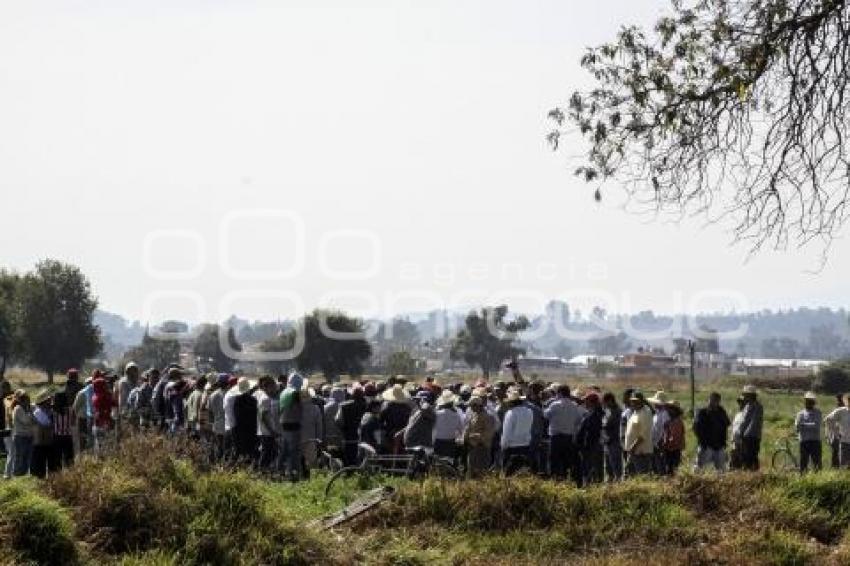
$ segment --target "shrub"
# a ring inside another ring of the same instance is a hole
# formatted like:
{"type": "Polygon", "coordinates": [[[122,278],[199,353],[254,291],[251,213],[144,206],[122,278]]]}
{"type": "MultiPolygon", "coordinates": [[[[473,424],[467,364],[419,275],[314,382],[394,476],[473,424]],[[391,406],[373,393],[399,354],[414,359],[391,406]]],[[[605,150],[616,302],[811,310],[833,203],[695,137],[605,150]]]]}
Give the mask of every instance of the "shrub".
{"type": "Polygon", "coordinates": [[[72,565],[79,563],[79,555],[74,542],[72,522],[70,516],[58,503],[39,493],[34,483],[27,483],[20,480],[0,483],[0,553],[7,557],[14,556],[12,563],[31,563],[50,566],[72,565]]]}
{"type": "Polygon", "coordinates": [[[189,564],[208,564],[221,565],[242,564],[293,565],[323,562],[325,557],[321,544],[305,529],[298,529],[272,508],[262,489],[260,482],[243,473],[215,472],[205,477],[198,483],[196,497],[196,513],[188,528],[188,539],[185,549],[181,553],[181,562],[189,564]]]}
{"type": "Polygon", "coordinates": [[[58,499],[73,509],[81,535],[99,551],[115,554],[130,551],[139,551],[159,546],[174,548],[181,545],[185,537],[182,526],[188,521],[190,509],[188,499],[169,488],[154,485],[147,480],[157,475],[133,476],[117,461],[83,457],[72,467],[49,479],[49,491],[58,499]]]}
{"type": "Polygon", "coordinates": [[[813,387],[817,392],[836,395],[850,392],[850,370],[848,370],[847,365],[834,363],[821,369],[814,380],[813,387]]]}
{"type": "Polygon", "coordinates": [[[664,540],[666,544],[677,546],[693,544],[697,538],[694,517],[677,502],[671,491],[657,483],[637,482],[581,490],[562,484],[541,481],[535,478],[516,478],[508,480],[489,478],[473,482],[447,483],[427,481],[420,485],[408,485],[401,489],[394,501],[379,508],[365,523],[385,528],[411,528],[432,522],[459,533],[474,534],[473,539],[491,548],[500,547],[524,553],[541,549],[541,537],[527,535],[539,531],[546,531],[546,552],[572,552],[583,548],[608,547],[627,540],[650,542],[664,540]],[[527,539],[527,543],[519,546],[502,543],[508,540],[527,539]]]}

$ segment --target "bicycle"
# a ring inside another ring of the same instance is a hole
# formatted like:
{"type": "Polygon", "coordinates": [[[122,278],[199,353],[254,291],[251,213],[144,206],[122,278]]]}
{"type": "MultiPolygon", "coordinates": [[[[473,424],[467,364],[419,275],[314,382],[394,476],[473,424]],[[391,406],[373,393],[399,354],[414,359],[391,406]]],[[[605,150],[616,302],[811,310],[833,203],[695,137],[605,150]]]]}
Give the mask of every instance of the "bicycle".
{"type": "Polygon", "coordinates": [[[412,479],[423,479],[430,477],[452,480],[459,480],[462,476],[457,467],[448,459],[435,455],[432,449],[425,447],[416,447],[409,449],[403,454],[380,454],[371,446],[362,442],[357,447],[361,457],[359,465],[344,467],[333,474],[329,479],[325,489],[325,498],[329,497],[335,484],[337,486],[341,477],[359,476],[361,485],[371,485],[375,478],[387,475],[412,479]]]}
{"type": "Polygon", "coordinates": [[[774,451],[772,455],[771,464],[773,470],[787,472],[799,470],[799,460],[793,448],[795,444],[794,436],[790,435],[777,440],[774,446],[774,451]]]}
{"type": "Polygon", "coordinates": [[[343,464],[341,459],[332,454],[332,450],[320,439],[308,439],[301,441],[301,453],[306,455],[308,450],[312,450],[314,446],[316,451],[314,464],[310,467],[314,469],[322,469],[331,473],[335,473],[343,468],[343,464]]]}

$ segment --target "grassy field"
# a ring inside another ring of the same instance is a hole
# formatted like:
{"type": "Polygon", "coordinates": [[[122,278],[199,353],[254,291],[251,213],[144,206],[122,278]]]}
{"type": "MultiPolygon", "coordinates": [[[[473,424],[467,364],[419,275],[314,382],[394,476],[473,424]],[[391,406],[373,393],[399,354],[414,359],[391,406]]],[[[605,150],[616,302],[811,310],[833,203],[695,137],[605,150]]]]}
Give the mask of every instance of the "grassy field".
{"type": "Polygon", "coordinates": [[[465,482],[392,480],[398,491],[392,499],[370,512],[329,532],[312,526],[310,521],[341,508],[366,486],[351,478],[331,500],[322,496],[326,478],[316,473],[311,480],[295,485],[273,482],[244,473],[205,468],[191,446],[154,437],[138,437],[101,460],[84,457],[77,466],[43,482],[27,479],[0,482],[0,564],[39,564],[50,565],[105,564],[163,566],[191,564],[243,565],[344,564],[408,565],[429,564],[748,564],[813,565],[850,563],[850,473],[827,472],[805,476],[766,473],[683,475],[673,479],[632,481],[582,490],[532,477],[492,478],[465,482]]]}

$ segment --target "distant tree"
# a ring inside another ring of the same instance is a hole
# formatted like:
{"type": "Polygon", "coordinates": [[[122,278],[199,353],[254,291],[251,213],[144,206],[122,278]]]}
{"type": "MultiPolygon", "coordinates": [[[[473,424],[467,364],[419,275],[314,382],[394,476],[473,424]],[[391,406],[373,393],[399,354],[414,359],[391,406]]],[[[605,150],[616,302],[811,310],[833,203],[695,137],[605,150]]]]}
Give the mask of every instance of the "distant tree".
{"type": "Polygon", "coordinates": [[[420,344],[420,335],[416,325],[406,319],[398,318],[387,324],[383,324],[377,336],[377,341],[382,344],[386,344],[394,348],[399,348],[403,350],[409,350],[420,344]]]}
{"type": "Polygon", "coordinates": [[[818,373],[814,381],[813,388],[818,392],[836,395],[850,393],[850,364],[846,361],[842,363],[834,363],[821,369],[818,373]]]}
{"type": "Polygon", "coordinates": [[[388,376],[403,375],[409,376],[416,373],[416,361],[408,351],[400,350],[390,354],[387,360],[387,365],[386,372],[388,376]]]}
{"type": "Polygon", "coordinates": [[[16,275],[0,269],[0,381],[4,378],[7,365],[14,353],[15,329],[14,323],[15,313],[15,306],[17,290],[20,278],[16,275]]]}
{"type": "MultiPolygon", "coordinates": [[[[260,351],[266,353],[287,353],[292,351],[295,343],[295,332],[291,329],[287,331],[279,330],[276,336],[270,337],[264,340],[259,346],[260,351]]],[[[288,374],[295,365],[295,359],[275,359],[260,362],[264,372],[274,375],[288,374]]]]}
{"type": "Polygon", "coordinates": [[[290,321],[284,322],[256,322],[252,324],[241,326],[237,332],[237,340],[243,344],[257,344],[276,339],[281,333],[292,329],[293,325],[290,321]]]}
{"type": "MultiPolygon", "coordinates": [[[[205,363],[209,363],[216,371],[223,372],[232,372],[235,363],[235,360],[227,355],[221,347],[220,336],[222,329],[218,324],[203,324],[196,331],[196,336],[194,344],[194,355],[205,363]]],[[[226,333],[226,343],[232,351],[241,351],[242,347],[237,341],[232,327],[228,327],[226,333]]]]}
{"type": "Polygon", "coordinates": [[[514,359],[525,352],[522,348],[516,347],[514,343],[520,333],[531,325],[525,316],[520,316],[511,321],[507,320],[508,306],[503,305],[495,307],[485,307],[479,312],[471,311],[465,319],[465,326],[452,342],[450,354],[452,359],[463,359],[469,366],[481,368],[485,378],[489,378],[492,371],[498,370],[502,362],[508,359],[514,359]]]}
{"type": "Polygon", "coordinates": [[[794,359],[802,356],[803,352],[802,344],[797,340],[787,337],[772,337],[762,341],[761,349],[762,355],[767,358],[784,359],[794,359]]]}
{"type": "MultiPolygon", "coordinates": [[[[360,319],[352,318],[339,311],[315,310],[300,321],[296,332],[300,333],[304,340],[303,347],[295,358],[296,365],[300,371],[312,371],[318,369],[330,380],[336,380],[341,374],[358,375],[363,373],[365,363],[372,355],[372,348],[366,337],[364,325],[360,319]]],[[[297,345],[293,337],[292,344],[297,345]]]]}
{"type": "Polygon", "coordinates": [[[90,283],[77,267],[52,260],[45,260],[37,264],[34,272],[26,274],[22,279],[18,288],[16,307],[17,332],[23,358],[46,372],[49,384],[53,382],[54,373],[71,367],[80,367],[85,359],[100,353],[101,345],[99,329],[92,320],[98,302],[91,292],[90,283]]]}
{"type": "Polygon", "coordinates": [[[160,369],[164,368],[171,363],[175,363],[179,360],[180,350],[180,346],[177,340],[165,336],[154,338],[146,331],[142,338],[141,343],[125,352],[121,365],[125,365],[127,362],[132,361],[139,365],[140,368],[156,368],[160,369]]]}
{"type": "Polygon", "coordinates": [[[597,337],[588,340],[588,345],[592,353],[599,355],[615,355],[628,352],[631,346],[627,336],[623,331],[618,333],[607,333],[597,337]]]}
{"type": "Polygon", "coordinates": [[[573,93],[567,106],[549,112],[558,125],[548,138],[555,148],[568,129],[576,128],[589,144],[587,157],[575,171],[583,179],[598,185],[594,196],[601,198],[598,182],[615,178],[637,202],[647,204],[653,211],[674,213],[677,217],[693,211],[731,216],[737,239],[749,241],[755,250],[766,242],[782,248],[792,239],[800,244],[829,242],[845,224],[850,187],[850,151],[846,134],[850,129],[850,35],[846,0],[673,0],[672,12],[658,20],[651,31],[635,26],[624,27],[613,41],[588,51],[580,63],[594,78],[588,91],[573,93]]]}
{"type": "Polygon", "coordinates": [[[810,329],[810,334],[808,344],[808,349],[812,356],[823,359],[833,359],[848,354],[848,343],[838,333],[832,324],[815,326],[810,329]]]}

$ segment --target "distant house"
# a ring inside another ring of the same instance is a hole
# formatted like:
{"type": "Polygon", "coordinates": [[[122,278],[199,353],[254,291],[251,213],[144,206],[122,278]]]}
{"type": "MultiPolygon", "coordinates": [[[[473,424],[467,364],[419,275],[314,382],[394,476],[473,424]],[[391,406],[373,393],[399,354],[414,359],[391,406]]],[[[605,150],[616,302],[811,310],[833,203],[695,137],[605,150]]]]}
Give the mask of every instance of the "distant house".
{"type": "Polygon", "coordinates": [[[567,367],[567,361],[562,358],[555,356],[522,356],[518,360],[521,368],[530,370],[539,369],[563,369],[567,367]]]}
{"type": "Polygon", "coordinates": [[[738,373],[749,376],[768,377],[777,377],[781,376],[792,377],[803,377],[812,375],[816,373],[824,366],[828,365],[829,361],[821,360],[783,359],[759,358],[742,358],[738,360],[738,373]]]}

